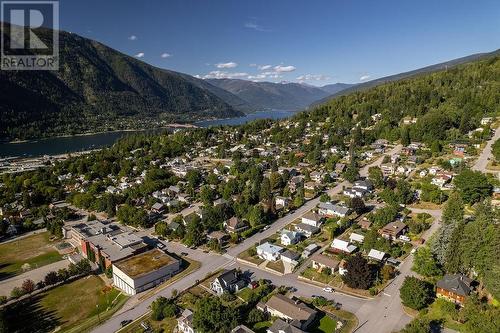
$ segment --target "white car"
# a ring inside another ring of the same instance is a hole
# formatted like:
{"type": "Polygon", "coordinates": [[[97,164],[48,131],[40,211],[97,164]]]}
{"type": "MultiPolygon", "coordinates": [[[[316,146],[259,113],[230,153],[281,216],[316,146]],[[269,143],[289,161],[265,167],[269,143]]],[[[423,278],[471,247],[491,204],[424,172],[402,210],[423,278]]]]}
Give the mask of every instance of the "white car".
{"type": "Polygon", "coordinates": [[[333,288],[329,287],[326,287],[324,288],[323,289],[324,292],[332,293],[334,291],[333,288]]]}

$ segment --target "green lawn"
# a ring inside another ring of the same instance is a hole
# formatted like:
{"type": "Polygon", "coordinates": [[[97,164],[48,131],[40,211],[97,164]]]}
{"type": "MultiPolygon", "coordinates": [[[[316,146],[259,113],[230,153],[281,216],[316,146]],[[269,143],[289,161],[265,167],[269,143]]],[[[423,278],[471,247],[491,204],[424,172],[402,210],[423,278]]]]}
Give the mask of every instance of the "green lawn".
{"type": "Polygon", "coordinates": [[[270,321],[262,321],[264,322],[259,322],[255,324],[254,325],[252,329],[257,333],[266,333],[268,327],[269,328],[272,324],[272,322],[270,321]]]}
{"type": "Polygon", "coordinates": [[[333,319],[329,316],[325,314],[324,314],[319,318],[320,319],[315,321],[311,327],[309,327],[309,332],[314,333],[330,333],[335,332],[337,323],[337,321],[333,319]]]}
{"type": "Polygon", "coordinates": [[[455,310],[454,304],[445,300],[437,298],[428,308],[428,311],[422,316],[431,320],[443,320],[444,326],[459,332],[462,330],[462,324],[456,321],[452,318],[455,311],[458,313],[458,310],[455,310]]]}
{"type": "Polygon", "coordinates": [[[313,267],[308,267],[303,271],[301,275],[304,277],[313,281],[316,281],[321,283],[328,284],[334,280],[335,275],[331,274],[332,275],[328,275],[320,273],[315,269],[311,268],[313,267]]]}
{"type": "Polygon", "coordinates": [[[105,285],[101,278],[92,275],[58,287],[33,297],[29,300],[15,304],[7,309],[6,316],[11,330],[15,331],[20,328],[24,331],[52,331],[58,327],[60,332],[83,332],[89,330],[94,326],[107,319],[125,303],[127,297],[115,289],[105,285]]]}
{"type": "Polygon", "coordinates": [[[58,243],[49,241],[50,236],[48,232],[44,232],[11,242],[0,244],[0,258],[2,258],[2,262],[0,265],[0,280],[22,273],[22,266],[25,264],[29,264],[31,268],[43,266],[58,261],[62,259],[61,255],[55,250],[54,245],[58,243]]]}

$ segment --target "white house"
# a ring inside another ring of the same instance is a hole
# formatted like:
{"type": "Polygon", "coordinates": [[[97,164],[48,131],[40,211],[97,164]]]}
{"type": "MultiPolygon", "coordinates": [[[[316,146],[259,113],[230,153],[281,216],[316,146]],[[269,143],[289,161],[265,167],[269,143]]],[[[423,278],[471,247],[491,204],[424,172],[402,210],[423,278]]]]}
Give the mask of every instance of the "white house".
{"type": "Polygon", "coordinates": [[[320,215],[313,212],[309,212],[302,216],[301,222],[315,227],[320,227],[324,220],[324,217],[320,215]]]}
{"type": "Polygon", "coordinates": [[[381,261],[385,258],[386,254],[385,252],[380,251],[373,249],[371,249],[368,255],[369,258],[377,261],[381,261]]]}
{"type": "Polygon", "coordinates": [[[323,202],[319,204],[318,209],[319,214],[326,216],[332,217],[334,216],[343,217],[347,216],[350,212],[350,209],[341,205],[333,204],[330,202],[323,202]]]}
{"type": "Polygon", "coordinates": [[[293,231],[290,231],[285,229],[281,231],[281,237],[280,239],[282,244],[286,246],[295,244],[299,242],[301,237],[301,234],[297,232],[293,231]]]}
{"type": "Polygon", "coordinates": [[[364,235],[359,234],[355,233],[351,233],[350,238],[349,236],[350,242],[354,242],[361,243],[364,241],[364,235]]]}
{"type": "Polygon", "coordinates": [[[280,259],[280,253],[285,249],[279,246],[275,245],[274,245],[268,242],[265,243],[260,245],[256,247],[257,253],[257,255],[261,258],[265,260],[274,261],[276,261],[280,259]]]}
{"type": "Polygon", "coordinates": [[[335,252],[341,252],[349,254],[353,252],[358,248],[346,241],[335,238],[332,243],[331,246],[335,252]]]}
{"type": "Polygon", "coordinates": [[[195,331],[193,327],[192,321],[193,317],[193,313],[190,309],[185,309],[177,320],[177,327],[179,332],[186,333],[194,333],[195,331]]]}

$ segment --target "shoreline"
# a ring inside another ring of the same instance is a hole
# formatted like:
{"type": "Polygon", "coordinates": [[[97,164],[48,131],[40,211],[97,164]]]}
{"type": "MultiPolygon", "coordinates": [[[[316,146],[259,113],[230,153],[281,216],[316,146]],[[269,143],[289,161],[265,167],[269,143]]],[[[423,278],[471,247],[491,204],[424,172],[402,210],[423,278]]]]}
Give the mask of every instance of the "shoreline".
{"type": "MultiPolygon", "coordinates": [[[[19,140],[6,141],[0,142],[0,144],[13,144],[32,143],[52,139],[62,138],[81,137],[88,136],[105,134],[109,133],[128,132],[141,132],[145,131],[166,129],[173,128],[200,128],[193,123],[184,124],[178,123],[173,123],[162,126],[151,128],[129,129],[120,129],[108,131],[99,131],[82,133],[61,135],[45,137],[31,139],[19,140]]],[[[231,117],[227,119],[232,119],[231,117]]],[[[206,121],[205,119],[201,121],[206,121]]]]}

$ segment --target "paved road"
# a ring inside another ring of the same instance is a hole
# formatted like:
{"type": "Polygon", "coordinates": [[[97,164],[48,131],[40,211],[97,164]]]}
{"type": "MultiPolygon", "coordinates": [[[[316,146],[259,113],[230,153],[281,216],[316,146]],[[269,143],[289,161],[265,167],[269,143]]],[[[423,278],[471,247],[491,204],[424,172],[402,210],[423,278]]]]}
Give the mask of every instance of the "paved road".
{"type": "Polygon", "coordinates": [[[70,265],[68,260],[61,260],[54,263],[50,264],[34,269],[28,271],[24,273],[20,274],[8,279],[0,281],[0,295],[4,295],[6,296],[10,295],[11,290],[15,287],[21,287],[23,281],[27,279],[31,279],[36,283],[44,279],[46,274],[51,271],[57,271],[62,268],[66,268],[70,265]]]}
{"type": "MultiPolygon", "coordinates": [[[[94,329],[93,332],[102,333],[114,332],[120,328],[120,322],[124,320],[134,320],[147,312],[150,304],[159,296],[171,297],[172,290],[182,291],[189,288],[194,285],[196,280],[201,280],[209,273],[225,267],[229,267],[233,265],[244,266],[240,263],[236,264],[235,258],[238,254],[273,234],[285,226],[301,216],[316,206],[320,202],[318,197],[307,202],[293,213],[285,216],[274,222],[269,229],[261,233],[258,233],[236,246],[228,250],[226,254],[222,256],[211,254],[205,254],[198,250],[193,250],[187,249],[181,245],[173,243],[167,243],[167,249],[177,253],[181,252],[187,252],[192,258],[201,262],[201,268],[167,287],[158,293],[140,303],[136,297],[126,304],[123,310],[118,313],[102,325],[94,329]]],[[[298,281],[295,275],[292,274],[279,277],[268,272],[251,266],[245,266],[250,270],[257,272],[258,276],[265,276],[279,285],[300,286],[299,295],[308,296],[315,294],[324,294],[320,287],[314,286],[298,281]]],[[[366,300],[362,300],[358,298],[342,294],[338,294],[335,299],[341,303],[346,310],[356,313],[356,312],[366,300]]],[[[330,195],[340,193],[349,182],[343,182],[328,191],[330,195]]],[[[380,158],[360,170],[360,175],[366,175],[370,166],[381,164],[383,157],[380,158]]],[[[389,152],[388,155],[397,154],[401,150],[402,146],[398,145],[389,152]]]]}
{"type": "Polygon", "coordinates": [[[488,160],[492,155],[492,145],[496,140],[500,139],[500,128],[498,128],[495,132],[493,136],[490,140],[488,140],[485,147],[479,156],[472,168],[474,170],[484,172],[494,172],[486,170],[487,164],[488,164],[488,160]]]}

